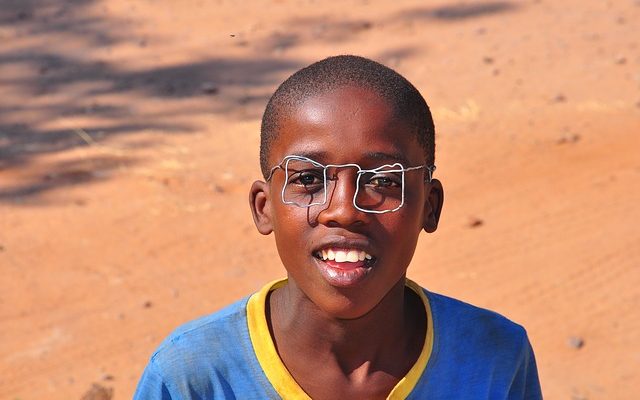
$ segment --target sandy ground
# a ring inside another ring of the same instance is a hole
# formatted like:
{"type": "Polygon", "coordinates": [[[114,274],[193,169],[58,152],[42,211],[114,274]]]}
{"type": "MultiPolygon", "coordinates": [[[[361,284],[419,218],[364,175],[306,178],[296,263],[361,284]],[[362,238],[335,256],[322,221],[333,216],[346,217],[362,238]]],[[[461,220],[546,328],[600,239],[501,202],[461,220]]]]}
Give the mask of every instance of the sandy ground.
{"type": "Polygon", "coordinates": [[[287,75],[314,60],[339,53],[362,54],[392,66],[413,81],[433,107],[438,133],[437,176],[445,184],[446,202],[439,232],[423,236],[408,275],[430,289],[496,310],[527,327],[536,352],[544,392],[548,399],[633,399],[640,384],[640,156],[640,1],[504,1],[482,2],[412,1],[257,1],[81,0],[0,0],[0,399],[130,399],[146,361],[161,339],[180,323],[211,312],[284,274],[270,237],[261,237],[253,227],[247,204],[248,187],[258,176],[259,118],[269,95],[287,75]]]}

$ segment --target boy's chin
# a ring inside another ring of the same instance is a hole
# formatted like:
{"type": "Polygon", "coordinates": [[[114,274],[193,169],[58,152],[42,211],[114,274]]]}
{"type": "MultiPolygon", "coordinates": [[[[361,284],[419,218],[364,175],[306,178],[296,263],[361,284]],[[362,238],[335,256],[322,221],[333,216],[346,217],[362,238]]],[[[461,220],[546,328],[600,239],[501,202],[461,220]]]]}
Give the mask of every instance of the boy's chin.
{"type": "Polygon", "coordinates": [[[376,304],[368,304],[361,302],[356,303],[347,298],[339,299],[335,298],[322,304],[316,304],[326,315],[328,317],[335,320],[348,321],[355,321],[369,314],[372,309],[375,308],[376,304]]]}
{"type": "Polygon", "coordinates": [[[357,320],[369,314],[379,303],[386,294],[381,294],[378,299],[365,284],[361,284],[354,287],[343,287],[328,285],[325,281],[324,284],[316,285],[312,285],[306,290],[302,289],[305,297],[309,299],[324,318],[336,320],[357,320]]]}

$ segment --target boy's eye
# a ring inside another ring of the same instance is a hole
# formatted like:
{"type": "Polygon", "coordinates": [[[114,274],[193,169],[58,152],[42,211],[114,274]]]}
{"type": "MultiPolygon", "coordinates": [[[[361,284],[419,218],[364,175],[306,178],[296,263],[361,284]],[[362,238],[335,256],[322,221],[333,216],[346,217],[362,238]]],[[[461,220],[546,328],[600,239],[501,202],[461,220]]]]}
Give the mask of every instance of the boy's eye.
{"type": "Polygon", "coordinates": [[[323,173],[316,171],[301,171],[299,172],[293,173],[290,177],[288,182],[291,184],[295,184],[305,186],[319,185],[323,184],[323,173]]]}
{"type": "Polygon", "coordinates": [[[374,174],[369,177],[365,177],[365,185],[371,186],[375,188],[394,188],[401,187],[401,177],[395,174],[389,173],[384,174],[374,174]]]}

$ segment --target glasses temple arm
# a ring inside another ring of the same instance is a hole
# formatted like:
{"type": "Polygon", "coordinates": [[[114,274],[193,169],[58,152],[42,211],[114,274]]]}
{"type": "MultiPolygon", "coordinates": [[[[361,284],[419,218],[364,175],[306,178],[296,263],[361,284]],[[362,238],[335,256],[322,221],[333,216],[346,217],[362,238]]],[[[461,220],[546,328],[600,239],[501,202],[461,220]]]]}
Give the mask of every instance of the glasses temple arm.
{"type": "Polygon", "coordinates": [[[268,176],[266,177],[265,181],[268,182],[272,177],[275,171],[275,170],[283,168],[280,166],[282,165],[277,165],[272,168],[271,169],[268,176]]]}

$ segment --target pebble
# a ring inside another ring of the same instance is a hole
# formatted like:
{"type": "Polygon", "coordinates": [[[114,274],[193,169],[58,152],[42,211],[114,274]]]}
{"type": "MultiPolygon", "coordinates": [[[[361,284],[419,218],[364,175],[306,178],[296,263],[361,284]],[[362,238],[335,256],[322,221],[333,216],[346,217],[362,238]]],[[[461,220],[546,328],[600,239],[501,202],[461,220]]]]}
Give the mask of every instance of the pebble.
{"type": "Polygon", "coordinates": [[[615,62],[616,64],[621,65],[626,64],[627,60],[626,57],[622,56],[618,56],[617,58],[616,56],[615,62]]]}
{"type": "Polygon", "coordinates": [[[475,218],[473,218],[471,219],[468,225],[471,228],[476,228],[480,227],[484,225],[484,221],[482,219],[473,217],[475,218]]]}
{"type": "Polygon", "coordinates": [[[94,383],[90,389],[81,397],[81,400],[111,400],[113,396],[113,388],[105,387],[99,384],[94,383]]]}
{"type": "Polygon", "coordinates": [[[581,138],[582,137],[578,134],[574,134],[570,136],[564,136],[557,140],[556,144],[561,144],[574,143],[578,142],[581,138]]]}
{"type": "Polygon", "coordinates": [[[357,32],[370,29],[374,26],[371,22],[367,21],[356,21],[356,22],[349,24],[346,28],[353,32],[357,32]]]}
{"type": "Polygon", "coordinates": [[[582,348],[583,347],[585,343],[583,338],[578,336],[573,336],[568,338],[568,345],[573,348],[577,350],[582,348]]]}
{"type": "Polygon", "coordinates": [[[106,373],[101,376],[101,378],[102,380],[107,381],[112,381],[116,378],[113,375],[106,373]]]}
{"type": "Polygon", "coordinates": [[[201,85],[201,89],[203,93],[213,95],[217,94],[219,91],[219,89],[214,83],[210,82],[205,82],[201,85]]]}

